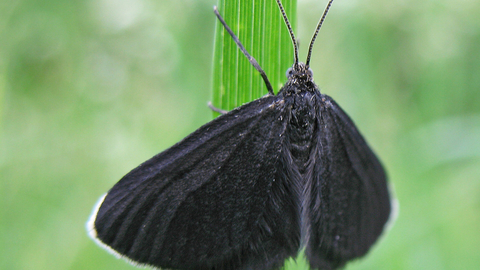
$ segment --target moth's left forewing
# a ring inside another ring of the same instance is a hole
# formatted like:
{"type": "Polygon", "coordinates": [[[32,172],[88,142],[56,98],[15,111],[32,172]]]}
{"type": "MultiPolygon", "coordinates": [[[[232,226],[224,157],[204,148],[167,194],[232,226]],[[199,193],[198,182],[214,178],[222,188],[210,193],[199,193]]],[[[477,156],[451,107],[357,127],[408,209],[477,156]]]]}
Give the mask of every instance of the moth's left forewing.
{"type": "Polygon", "coordinates": [[[280,266],[287,258],[295,255],[299,247],[299,236],[296,205],[292,203],[290,183],[281,172],[284,166],[282,162],[282,148],[287,121],[285,116],[289,114],[282,96],[269,96],[246,104],[206,124],[172,147],[153,157],[123,177],[107,194],[97,207],[89,224],[90,235],[104,247],[120,256],[138,264],[170,269],[246,269],[267,270],[280,266]]]}
{"type": "Polygon", "coordinates": [[[349,260],[365,255],[381,234],[390,214],[390,199],[385,172],[379,160],[369,147],[351,120],[333,99],[325,95],[319,95],[317,118],[316,148],[317,154],[312,174],[312,180],[309,187],[312,191],[307,206],[307,217],[310,227],[306,249],[306,254],[313,269],[335,269],[342,266],[349,260]]]}

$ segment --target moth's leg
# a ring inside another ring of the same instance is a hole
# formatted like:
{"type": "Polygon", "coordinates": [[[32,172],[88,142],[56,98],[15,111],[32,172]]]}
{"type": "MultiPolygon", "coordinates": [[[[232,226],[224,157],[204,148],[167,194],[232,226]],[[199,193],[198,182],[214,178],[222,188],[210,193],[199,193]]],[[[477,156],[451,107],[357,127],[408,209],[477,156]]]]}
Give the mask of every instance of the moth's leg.
{"type": "Polygon", "coordinates": [[[273,89],[267,77],[265,72],[260,66],[254,57],[249,54],[238,38],[229,27],[226,23],[223,18],[219,13],[216,6],[214,6],[214,12],[217,17],[226,30],[230,35],[238,47],[247,58],[249,61],[260,74],[262,77],[265,83],[269,93],[272,95],[274,95],[273,89]]]}
{"type": "Polygon", "coordinates": [[[224,114],[228,113],[228,111],[224,110],[221,109],[214,106],[210,100],[208,103],[208,107],[213,111],[217,112],[223,115],[224,114]]]}

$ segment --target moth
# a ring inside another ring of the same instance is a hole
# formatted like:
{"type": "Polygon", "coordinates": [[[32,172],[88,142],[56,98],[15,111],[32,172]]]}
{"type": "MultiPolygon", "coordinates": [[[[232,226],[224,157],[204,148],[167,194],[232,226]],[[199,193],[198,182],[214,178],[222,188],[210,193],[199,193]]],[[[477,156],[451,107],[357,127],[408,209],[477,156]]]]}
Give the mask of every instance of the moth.
{"type": "Polygon", "coordinates": [[[222,115],[201,127],[178,143],[148,160],[127,174],[100,199],[88,223],[89,234],[102,246],[135,264],[163,269],[228,270],[245,269],[266,270],[280,268],[286,259],[295,257],[303,248],[311,269],[337,269],[351,260],[365,255],[382,233],[392,210],[385,170],[350,118],[331,97],[321,94],[313,79],[309,64],[314,41],[333,0],[330,0],[317,26],[305,63],[298,62],[297,43],[281,2],[276,0],[290,33],[294,47],[294,64],[287,72],[288,80],[275,96],[264,71],[250,55],[214,7],[215,14],[242,51],[264,78],[269,94],[222,115]]]}

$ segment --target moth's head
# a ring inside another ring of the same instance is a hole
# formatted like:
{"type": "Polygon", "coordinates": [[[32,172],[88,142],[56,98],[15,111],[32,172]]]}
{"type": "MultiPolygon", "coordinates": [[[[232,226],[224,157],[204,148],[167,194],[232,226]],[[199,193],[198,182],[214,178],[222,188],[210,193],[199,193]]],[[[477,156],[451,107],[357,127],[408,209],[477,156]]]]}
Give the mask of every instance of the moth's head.
{"type": "Polygon", "coordinates": [[[292,67],[288,69],[286,74],[288,79],[287,85],[290,84],[296,84],[303,85],[307,87],[307,89],[312,87],[317,88],[313,82],[313,72],[309,68],[311,56],[314,44],[318,33],[324,21],[333,0],[329,0],[328,4],[323,13],[323,14],[318,23],[315,31],[310,43],[305,63],[298,62],[298,44],[296,40],[291,26],[280,0],[277,0],[277,3],[281,12],[286,25],[290,34],[293,45],[294,53],[294,63],[292,67]]]}
{"type": "Polygon", "coordinates": [[[289,81],[313,81],[313,71],[305,64],[301,62],[297,63],[296,63],[291,67],[287,70],[286,75],[289,81]]]}

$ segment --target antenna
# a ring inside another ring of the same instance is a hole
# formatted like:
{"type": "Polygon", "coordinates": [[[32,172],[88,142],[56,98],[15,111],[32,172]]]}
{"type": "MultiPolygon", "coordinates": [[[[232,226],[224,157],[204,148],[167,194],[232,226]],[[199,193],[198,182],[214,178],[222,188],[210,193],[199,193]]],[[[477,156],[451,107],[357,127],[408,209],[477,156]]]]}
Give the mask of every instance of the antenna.
{"type": "Polygon", "coordinates": [[[294,68],[295,70],[298,66],[298,47],[297,42],[294,35],[292,28],[287,17],[284,9],[280,0],[276,0],[283,17],[285,23],[288,29],[289,33],[291,37],[292,42],[294,46],[294,68]]]}
{"type": "MultiPolygon", "coordinates": [[[[313,36],[311,41],[310,44],[307,57],[306,60],[306,68],[308,69],[310,61],[312,51],[315,40],[322,25],[328,12],[333,0],[330,0],[327,5],[319,22],[313,36]]],[[[278,3],[278,0],[277,1],[278,3]]]]}

